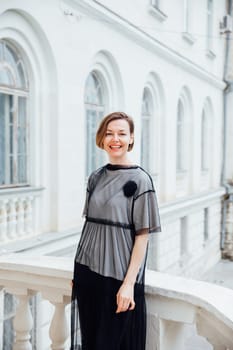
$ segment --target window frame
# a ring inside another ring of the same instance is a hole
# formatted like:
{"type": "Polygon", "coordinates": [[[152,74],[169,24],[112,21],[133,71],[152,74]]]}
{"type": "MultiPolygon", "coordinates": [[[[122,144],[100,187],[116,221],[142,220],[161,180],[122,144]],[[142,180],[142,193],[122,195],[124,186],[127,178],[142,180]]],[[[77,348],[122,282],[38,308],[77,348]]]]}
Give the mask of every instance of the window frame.
{"type": "Polygon", "coordinates": [[[28,109],[29,91],[27,75],[22,58],[18,49],[6,40],[0,40],[1,50],[1,59],[0,64],[2,69],[7,69],[9,74],[11,74],[11,84],[0,83],[0,94],[4,97],[5,95],[5,105],[4,109],[8,109],[8,113],[4,112],[5,137],[3,141],[6,147],[4,151],[3,157],[5,160],[6,167],[4,169],[3,179],[4,183],[0,185],[0,189],[24,187],[29,186],[30,182],[30,125],[28,109]],[[18,158],[20,155],[18,154],[19,144],[19,133],[20,129],[19,124],[19,104],[20,98],[25,99],[25,156],[25,171],[23,175],[26,181],[20,181],[19,177],[20,171],[20,164],[18,158]],[[10,52],[16,61],[13,61],[12,66],[6,59],[7,54],[5,50],[10,52]],[[9,106],[6,108],[7,100],[6,96],[13,99],[13,110],[9,111],[9,106]],[[12,127],[12,131],[13,147],[12,145],[13,152],[10,152],[10,127],[12,127]],[[14,158],[13,159],[12,173],[10,169],[10,157],[14,158]],[[12,114],[12,124],[9,120],[11,112],[12,114]],[[20,72],[14,70],[20,66],[20,72]],[[23,80],[23,85],[21,80],[23,80]]]}
{"type": "Polygon", "coordinates": [[[153,101],[153,97],[152,93],[148,87],[145,87],[143,90],[142,106],[141,111],[141,157],[140,161],[141,166],[146,170],[150,172],[151,171],[150,166],[151,161],[150,156],[150,152],[147,152],[146,156],[143,157],[144,153],[143,149],[148,148],[148,150],[150,149],[152,142],[151,137],[151,133],[153,121],[154,109],[153,101]],[[147,95],[149,103],[149,107],[147,113],[143,112],[144,101],[145,95],[147,95]],[[144,135],[144,131],[143,124],[146,123],[147,127],[147,132],[149,140],[145,140],[144,135]]]}
{"type": "Polygon", "coordinates": [[[85,87],[84,101],[85,109],[86,131],[86,155],[85,176],[88,177],[91,173],[91,172],[95,170],[102,165],[105,159],[104,152],[96,146],[95,139],[95,135],[98,125],[100,121],[104,115],[106,110],[106,102],[105,87],[101,78],[95,71],[91,71],[87,77],[85,87]],[[101,94],[103,100],[99,104],[90,102],[87,97],[88,88],[87,86],[89,77],[91,76],[99,83],[97,88],[102,90],[101,94]],[[93,126],[90,122],[91,117],[88,116],[88,112],[95,113],[97,117],[93,126]],[[95,150],[91,156],[89,153],[91,149],[95,150]],[[88,139],[90,135],[90,140],[88,139]],[[93,162],[92,160],[96,160],[93,162]]]}
{"type": "Polygon", "coordinates": [[[209,239],[209,220],[210,216],[209,209],[207,206],[205,209],[204,207],[204,219],[203,236],[203,240],[204,246],[205,244],[209,239]]]}
{"type": "Polygon", "coordinates": [[[190,31],[190,4],[189,0],[184,0],[184,32],[189,33],[190,31]]]}
{"type": "Polygon", "coordinates": [[[182,259],[187,256],[189,252],[189,248],[188,243],[189,243],[188,234],[188,217],[186,216],[180,218],[180,258],[182,259]]]}
{"type": "Polygon", "coordinates": [[[207,15],[206,32],[207,34],[206,39],[206,45],[207,53],[213,51],[213,31],[214,13],[214,4],[213,0],[207,0],[207,7],[206,11],[207,15]]]}
{"type": "Polygon", "coordinates": [[[185,39],[187,43],[191,44],[191,45],[195,43],[196,39],[194,35],[192,33],[192,23],[190,14],[191,10],[191,5],[190,0],[183,0],[183,11],[184,9],[183,16],[183,30],[182,35],[183,39],[185,39]]]}
{"type": "Polygon", "coordinates": [[[209,118],[208,114],[204,108],[202,112],[201,123],[201,168],[202,172],[206,172],[209,171],[210,165],[210,133],[209,122],[209,118]]]}
{"type": "Polygon", "coordinates": [[[183,102],[181,98],[179,98],[177,106],[177,110],[176,129],[176,170],[177,174],[183,173],[187,171],[187,167],[185,147],[186,135],[186,130],[185,109],[184,100],[183,102]]]}

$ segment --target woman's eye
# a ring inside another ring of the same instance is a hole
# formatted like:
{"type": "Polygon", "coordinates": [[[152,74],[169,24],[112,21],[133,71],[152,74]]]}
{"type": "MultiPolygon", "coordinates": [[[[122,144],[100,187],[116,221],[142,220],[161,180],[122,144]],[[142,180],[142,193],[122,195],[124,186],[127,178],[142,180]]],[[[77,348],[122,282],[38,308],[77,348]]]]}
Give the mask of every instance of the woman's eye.
{"type": "Polygon", "coordinates": [[[106,136],[111,136],[113,134],[109,133],[106,133],[106,136]]]}

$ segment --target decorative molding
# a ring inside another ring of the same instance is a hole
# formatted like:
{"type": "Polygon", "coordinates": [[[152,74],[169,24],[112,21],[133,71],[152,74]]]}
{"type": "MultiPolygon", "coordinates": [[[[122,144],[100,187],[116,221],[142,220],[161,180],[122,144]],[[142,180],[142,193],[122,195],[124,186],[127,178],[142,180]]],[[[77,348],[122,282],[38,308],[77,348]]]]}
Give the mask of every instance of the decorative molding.
{"type": "Polygon", "coordinates": [[[150,5],[149,8],[149,12],[160,21],[162,22],[166,20],[167,19],[167,15],[163,12],[157,7],[152,5],[150,5]]]}
{"type": "Polygon", "coordinates": [[[195,43],[196,39],[191,33],[187,32],[183,32],[182,34],[182,38],[190,44],[193,45],[195,43]]]}
{"type": "Polygon", "coordinates": [[[210,49],[207,49],[206,52],[206,56],[212,60],[214,60],[216,58],[216,54],[214,53],[215,52],[210,49]]]}
{"type": "Polygon", "coordinates": [[[222,196],[226,193],[226,190],[222,187],[214,190],[206,191],[200,194],[190,195],[191,196],[182,197],[181,199],[177,199],[167,203],[160,204],[160,214],[162,218],[167,220],[172,221],[176,218],[183,216],[188,215],[193,212],[197,209],[205,208],[214,203],[218,202],[222,200],[222,196]]]}
{"type": "Polygon", "coordinates": [[[2,196],[3,197],[7,196],[7,199],[10,194],[11,196],[23,194],[29,193],[30,194],[34,194],[37,192],[41,192],[46,188],[41,187],[37,187],[23,186],[25,187],[21,186],[23,187],[5,188],[1,188],[0,191],[0,200],[2,196]]]}
{"type": "Polygon", "coordinates": [[[213,86],[223,91],[226,85],[219,77],[218,77],[203,69],[200,65],[196,64],[175,50],[169,47],[151,35],[134,24],[116,13],[96,0],[62,0],[65,4],[69,5],[78,11],[80,11],[84,14],[94,18],[95,20],[99,19],[104,21],[104,25],[110,26],[119,32],[120,31],[134,41],[146,49],[156,53],[169,62],[178,66],[199,78],[209,83],[213,86]]]}

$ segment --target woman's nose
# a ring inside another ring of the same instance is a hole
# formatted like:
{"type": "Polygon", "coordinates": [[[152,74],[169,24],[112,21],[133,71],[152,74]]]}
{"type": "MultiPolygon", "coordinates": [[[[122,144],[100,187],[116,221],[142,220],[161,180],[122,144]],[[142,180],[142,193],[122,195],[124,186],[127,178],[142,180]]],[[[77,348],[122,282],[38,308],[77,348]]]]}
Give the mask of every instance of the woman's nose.
{"type": "Polygon", "coordinates": [[[113,140],[116,141],[120,140],[119,139],[119,138],[118,134],[114,134],[113,136],[113,140]]]}

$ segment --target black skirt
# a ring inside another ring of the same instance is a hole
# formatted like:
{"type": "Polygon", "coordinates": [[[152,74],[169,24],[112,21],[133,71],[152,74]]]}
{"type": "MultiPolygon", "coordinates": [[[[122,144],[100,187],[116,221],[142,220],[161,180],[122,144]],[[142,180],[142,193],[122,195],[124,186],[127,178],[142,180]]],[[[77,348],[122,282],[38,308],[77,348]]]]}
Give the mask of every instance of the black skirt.
{"type": "Polygon", "coordinates": [[[71,308],[71,350],[145,350],[146,332],[146,309],[144,291],[144,285],[135,283],[134,298],[136,305],[134,310],[116,314],[117,305],[116,304],[116,295],[122,283],[123,282],[113,278],[100,275],[90,270],[87,266],[75,263],[72,293],[71,308]]]}

